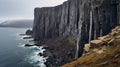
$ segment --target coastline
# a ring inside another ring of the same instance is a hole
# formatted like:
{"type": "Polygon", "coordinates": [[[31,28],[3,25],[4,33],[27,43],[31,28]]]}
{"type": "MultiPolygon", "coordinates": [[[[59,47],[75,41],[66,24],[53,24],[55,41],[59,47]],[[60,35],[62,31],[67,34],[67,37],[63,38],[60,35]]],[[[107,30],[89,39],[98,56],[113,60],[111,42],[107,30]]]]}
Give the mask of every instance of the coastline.
{"type": "MultiPolygon", "coordinates": [[[[46,66],[47,67],[57,67],[65,64],[74,60],[75,54],[75,50],[76,46],[75,48],[76,44],[75,46],[75,40],[71,39],[73,38],[65,37],[57,37],[59,38],[54,38],[48,39],[41,41],[34,41],[33,39],[34,44],[30,45],[32,44],[26,44],[23,46],[27,47],[31,47],[35,46],[39,47],[42,46],[43,48],[42,49],[44,50],[43,53],[39,52],[40,53],[36,53],[40,56],[42,56],[47,59],[46,60],[44,63],[46,66]]],[[[30,39],[28,34],[27,37],[26,35],[26,34],[24,35],[26,36],[25,38],[23,36],[23,40],[24,39],[27,38],[28,41],[30,39]]]]}
{"type": "Polygon", "coordinates": [[[47,61],[45,63],[46,67],[57,67],[72,61],[74,60],[75,50],[75,45],[74,41],[70,40],[72,41],[68,40],[71,38],[62,37],[58,37],[60,38],[54,38],[45,40],[41,42],[38,42],[38,45],[42,45],[44,47],[42,48],[46,50],[42,53],[44,54],[39,53],[40,56],[48,57],[47,61]]]}
{"type": "Polygon", "coordinates": [[[31,49],[32,52],[27,56],[26,55],[25,61],[31,64],[36,67],[42,67],[40,66],[45,67],[47,66],[44,64],[47,60],[46,61],[47,57],[41,56],[38,54],[40,53],[44,54],[42,53],[46,50],[42,47],[44,46],[40,46],[36,45],[36,44],[31,36],[32,35],[23,34],[19,34],[20,37],[23,37],[21,39],[28,41],[26,44],[19,46],[21,47],[28,48],[26,49],[31,49]]]}

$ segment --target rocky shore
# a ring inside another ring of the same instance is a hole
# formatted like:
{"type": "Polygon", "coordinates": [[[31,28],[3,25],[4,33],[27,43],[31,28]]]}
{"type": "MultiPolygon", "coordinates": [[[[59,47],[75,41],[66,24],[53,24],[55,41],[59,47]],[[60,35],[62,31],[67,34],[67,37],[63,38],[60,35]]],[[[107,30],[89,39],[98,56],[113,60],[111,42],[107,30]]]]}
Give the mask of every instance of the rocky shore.
{"type": "MultiPolygon", "coordinates": [[[[74,39],[67,37],[57,37],[59,38],[54,38],[48,39],[41,41],[32,41],[36,43],[32,44],[25,44],[25,48],[26,47],[39,46],[37,47],[42,46],[44,47],[41,49],[45,49],[46,50],[42,53],[37,54],[40,56],[48,57],[46,62],[45,63],[46,67],[58,67],[69,62],[73,61],[75,57],[76,42],[74,39]]],[[[25,39],[25,38],[26,37],[22,38],[25,39]]],[[[30,37],[26,38],[29,39],[29,38],[30,37]]]]}
{"type": "Polygon", "coordinates": [[[43,41],[38,43],[41,47],[42,45],[44,50],[45,49],[47,50],[42,53],[44,54],[39,53],[40,56],[48,57],[47,62],[45,62],[46,66],[49,67],[58,67],[69,62],[73,61],[75,56],[75,41],[69,38],[64,38],[58,37],[60,38],[56,38],[44,40],[44,43],[43,41]]]}

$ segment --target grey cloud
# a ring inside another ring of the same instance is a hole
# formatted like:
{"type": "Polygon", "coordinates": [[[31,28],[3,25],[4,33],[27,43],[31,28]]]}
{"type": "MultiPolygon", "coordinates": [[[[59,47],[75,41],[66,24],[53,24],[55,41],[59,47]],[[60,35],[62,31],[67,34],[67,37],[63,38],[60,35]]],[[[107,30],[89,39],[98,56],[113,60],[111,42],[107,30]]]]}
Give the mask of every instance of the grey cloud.
{"type": "Polygon", "coordinates": [[[59,1],[60,0],[0,0],[0,21],[2,17],[3,18],[7,19],[5,18],[19,17],[24,17],[29,18],[27,17],[31,18],[29,17],[33,18],[34,10],[35,7],[43,7],[60,4],[59,1]]]}

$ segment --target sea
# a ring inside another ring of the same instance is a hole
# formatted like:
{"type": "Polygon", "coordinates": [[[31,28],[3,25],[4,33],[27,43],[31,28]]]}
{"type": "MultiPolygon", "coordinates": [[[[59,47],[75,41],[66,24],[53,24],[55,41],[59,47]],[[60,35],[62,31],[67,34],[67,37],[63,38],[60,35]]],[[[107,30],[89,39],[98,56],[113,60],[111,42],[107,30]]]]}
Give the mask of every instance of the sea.
{"type": "Polygon", "coordinates": [[[45,67],[44,61],[45,63],[46,59],[46,58],[42,56],[37,55],[40,53],[43,53],[44,49],[42,49],[42,46],[37,47],[39,46],[37,46],[25,47],[25,44],[34,44],[34,42],[30,42],[30,40],[34,40],[32,38],[30,39],[24,39],[22,38],[27,36],[25,35],[21,35],[19,34],[24,34],[25,32],[28,28],[8,28],[0,27],[0,67],[45,67]]]}

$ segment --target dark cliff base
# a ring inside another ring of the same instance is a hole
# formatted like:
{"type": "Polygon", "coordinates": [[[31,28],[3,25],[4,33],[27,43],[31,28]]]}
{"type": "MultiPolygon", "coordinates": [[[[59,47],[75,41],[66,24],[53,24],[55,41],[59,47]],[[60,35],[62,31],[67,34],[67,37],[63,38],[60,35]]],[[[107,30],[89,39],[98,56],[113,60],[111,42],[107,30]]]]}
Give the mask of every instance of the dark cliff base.
{"type": "Polygon", "coordinates": [[[45,62],[46,66],[49,67],[57,67],[66,63],[73,61],[75,53],[75,41],[70,38],[66,38],[58,37],[60,38],[56,38],[48,39],[38,43],[41,47],[41,43],[43,47],[44,45],[44,49],[46,49],[46,52],[45,50],[43,54],[40,53],[39,55],[42,55],[46,57],[46,56],[50,58],[47,59],[47,62],[45,62]]]}

